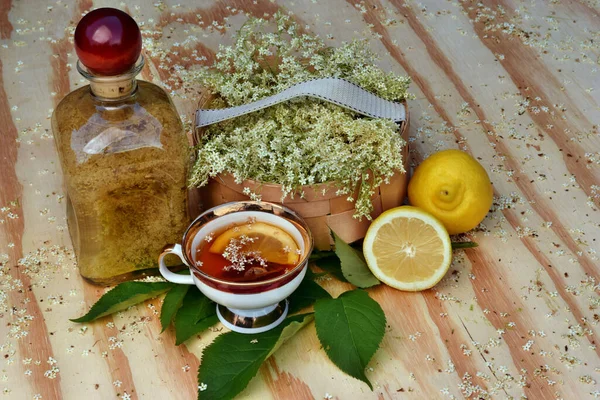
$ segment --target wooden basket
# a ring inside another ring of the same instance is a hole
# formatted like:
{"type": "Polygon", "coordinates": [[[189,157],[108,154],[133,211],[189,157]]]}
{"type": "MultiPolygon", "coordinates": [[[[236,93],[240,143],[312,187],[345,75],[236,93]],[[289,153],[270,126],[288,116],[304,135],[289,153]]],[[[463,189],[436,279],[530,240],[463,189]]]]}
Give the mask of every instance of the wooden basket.
{"type": "MultiPolygon", "coordinates": [[[[370,223],[365,217],[360,220],[353,218],[354,212],[354,203],[347,201],[348,195],[335,196],[336,189],[334,184],[326,183],[303,187],[304,195],[302,199],[297,193],[292,199],[289,195],[281,202],[282,196],[281,185],[246,180],[238,185],[230,174],[221,174],[209,180],[208,184],[198,189],[198,199],[201,209],[207,209],[228,202],[246,200],[250,198],[242,192],[244,187],[248,187],[252,192],[260,194],[261,200],[281,204],[295,211],[305,219],[310,228],[314,238],[316,248],[320,250],[330,250],[333,243],[329,230],[333,230],[340,238],[349,243],[362,239],[365,235],[370,223]],[[323,196],[323,189],[328,189],[323,196]]],[[[403,149],[403,159],[407,172],[403,174],[397,173],[390,180],[389,184],[384,184],[378,187],[375,194],[372,198],[373,210],[370,217],[375,218],[386,210],[401,205],[405,199],[408,180],[408,132],[409,120],[407,111],[407,117],[400,127],[400,133],[406,143],[403,149]]]]}

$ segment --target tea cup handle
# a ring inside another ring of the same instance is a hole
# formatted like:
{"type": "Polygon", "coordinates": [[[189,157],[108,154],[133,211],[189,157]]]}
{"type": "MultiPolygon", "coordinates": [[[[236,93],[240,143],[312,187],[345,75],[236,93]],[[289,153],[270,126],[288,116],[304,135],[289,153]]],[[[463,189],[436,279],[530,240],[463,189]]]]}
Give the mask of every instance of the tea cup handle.
{"type": "Polygon", "coordinates": [[[195,285],[194,279],[192,275],[184,275],[176,274],[170,271],[166,265],[164,261],[164,257],[168,254],[172,254],[176,255],[186,264],[182,251],[182,248],[180,244],[175,244],[171,245],[167,245],[163,250],[158,259],[159,265],[159,270],[162,276],[168,281],[174,283],[191,285],[195,285]]]}

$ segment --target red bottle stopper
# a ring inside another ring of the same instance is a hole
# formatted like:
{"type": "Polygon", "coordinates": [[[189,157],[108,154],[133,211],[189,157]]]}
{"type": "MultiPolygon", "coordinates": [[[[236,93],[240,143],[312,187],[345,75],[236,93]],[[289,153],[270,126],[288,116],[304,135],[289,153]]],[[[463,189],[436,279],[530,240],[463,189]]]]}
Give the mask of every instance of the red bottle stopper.
{"type": "Polygon", "coordinates": [[[123,11],[112,8],[99,8],[88,13],[81,19],[76,28],[74,36],[75,50],[81,62],[93,74],[112,76],[124,73],[134,66],[141,52],[142,42],[140,30],[134,19],[123,11]]]}

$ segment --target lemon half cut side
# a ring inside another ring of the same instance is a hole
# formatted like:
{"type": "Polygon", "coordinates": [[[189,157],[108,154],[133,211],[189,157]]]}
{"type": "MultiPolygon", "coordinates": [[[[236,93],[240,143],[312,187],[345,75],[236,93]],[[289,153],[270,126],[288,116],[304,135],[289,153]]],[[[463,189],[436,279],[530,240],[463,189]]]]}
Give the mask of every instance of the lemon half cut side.
{"type": "Polygon", "coordinates": [[[403,206],[386,211],[373,221],[366,234],[363,244],[363,250],[366,262],[374,275],[381,281],[390,286],[400,290],[411,291],[418,291],[431,288],[441,280],[448,270],[452,259],[452,251],[450,238],[448,233],[441,222],[427,212],[411,206],[403,206]]]}

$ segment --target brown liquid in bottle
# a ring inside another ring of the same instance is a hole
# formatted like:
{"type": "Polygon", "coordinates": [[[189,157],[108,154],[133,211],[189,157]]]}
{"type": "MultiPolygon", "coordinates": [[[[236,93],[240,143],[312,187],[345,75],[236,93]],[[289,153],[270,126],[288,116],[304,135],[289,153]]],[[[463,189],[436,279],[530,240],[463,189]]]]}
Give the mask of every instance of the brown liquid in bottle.
{"type": "Polygon", "coordinates": [[[141,67],[136,65],[136,69],[111,82],[94,82],[93,76],[86,76],[94,84],[74,91],[63,99],[53,114],[52,126],[63,172],[67,196],[67,218],[80,272],[83,277],[97,284],[111,284],[138,277],[149,269],[157,267],[156,262],[163,245],[178,242],[188,224],[186,179],[190,152],[189,145],[176,109],[165,91],[152,83],[134,80],[141,67]]]}

